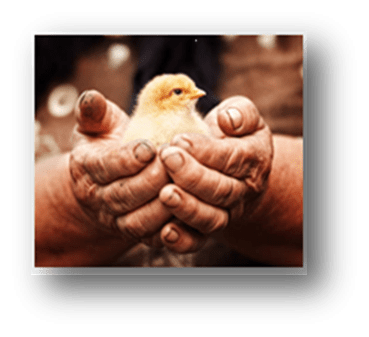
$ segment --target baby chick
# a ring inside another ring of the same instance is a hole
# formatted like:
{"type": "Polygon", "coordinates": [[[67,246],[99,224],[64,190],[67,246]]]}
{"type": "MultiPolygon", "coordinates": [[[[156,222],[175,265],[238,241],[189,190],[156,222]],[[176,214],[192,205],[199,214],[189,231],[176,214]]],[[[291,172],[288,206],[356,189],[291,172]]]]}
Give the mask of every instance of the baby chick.
{"type": "Polygon", "coordinates": [[[193,133],[210,134],[208,127],[199,114],[195,109],[195,105],[198,99],[206,94],[205,91],[198,89],[195,84],[187,75],[181,74],[163,74],[156,77],[146,84],[139,94],[137,104],[135,108],[129,124],[123,138],[124,143],[132,140],[141,138],[148,139],[157,147],[165,143],[169,143],[176,134],[183,133],[193,133]]]}

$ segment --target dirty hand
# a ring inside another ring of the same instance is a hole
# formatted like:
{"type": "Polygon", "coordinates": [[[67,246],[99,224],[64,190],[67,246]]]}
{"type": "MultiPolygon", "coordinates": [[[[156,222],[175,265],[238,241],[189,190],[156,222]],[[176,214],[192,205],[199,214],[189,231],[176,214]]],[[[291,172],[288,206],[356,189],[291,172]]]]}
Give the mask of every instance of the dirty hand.
{"type": "Polygon", "coordinates": [[[272,136],[270,130],[261,117],[256,107],[249,99],[239,96],[235,96],[224,101],[211,111],[205,118],[211,129],[213,137],[196,134],[184,134],[175,136],[169,147],[164,148],[160,153],[161,160],[174,183],[166,185],[160,192],[159,198],[169,212],[180,221],[172,221],[165,225],[161,231],[161,237],[164,244],[173,251],[184,253],[194,251],[200,248],[209,234],[216,233],[225,228],[229,229],[246,225],[267,185],[267,179],[271,168],[273,153],[272,136]]]}
{"type": "Polygon", "coordinates": [[[124,130],[130,118],[123,111],[96,91],[91,90],[82,94],[77,104],[75,111],[78,124],[74,132],[75,144],[70,156],[69,166],[72,179],[72,189],[83,210],[99,230],[120,236],[125,240],[134,243],[140,242],[143,238],[152,236],[170,219],[171,214],[158,199],[159,190],[170,181],[160,159],[156,154],[156,149],[149,141],[137,140],[123,145],[121,141],[124,130]]]}

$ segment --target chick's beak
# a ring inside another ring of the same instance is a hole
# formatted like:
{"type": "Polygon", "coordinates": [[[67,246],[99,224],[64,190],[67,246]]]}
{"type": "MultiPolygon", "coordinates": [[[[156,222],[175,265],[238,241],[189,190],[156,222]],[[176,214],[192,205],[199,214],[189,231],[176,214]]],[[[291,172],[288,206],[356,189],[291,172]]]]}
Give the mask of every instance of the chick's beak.
{"type": "Polygon", "coordinates": [[[193,91],[190,95],[190,99],[197,99],[206,95],[206,92],[200,89],[195,88],[197,89],[193,91]]]}

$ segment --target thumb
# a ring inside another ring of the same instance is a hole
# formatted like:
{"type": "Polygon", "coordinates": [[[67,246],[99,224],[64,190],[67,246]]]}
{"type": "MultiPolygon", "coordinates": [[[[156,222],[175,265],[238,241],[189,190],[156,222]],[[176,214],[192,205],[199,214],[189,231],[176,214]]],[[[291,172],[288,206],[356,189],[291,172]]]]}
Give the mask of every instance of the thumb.
{"type": "Polygon", "coordinates": [[[230,136],[242,136],[253,133],[258,130],[264,127],[264,123],[255,105],[248,98],[241,96],[235,96],[223,101],[217,108],[217,118],[220,129],[226,134],[230,136]]]}
{"type": "Polygon", "coordinates": [[[75,115],[77,120],[79,132],[85,134],[99,134],[110,133],[115,128],[125,122],[124,120],[129,118],[125,113],[114,104],[106,99],[102,94],[95,90],[89,90],[82,93],[77,103],[75,110],[75,115]]]}

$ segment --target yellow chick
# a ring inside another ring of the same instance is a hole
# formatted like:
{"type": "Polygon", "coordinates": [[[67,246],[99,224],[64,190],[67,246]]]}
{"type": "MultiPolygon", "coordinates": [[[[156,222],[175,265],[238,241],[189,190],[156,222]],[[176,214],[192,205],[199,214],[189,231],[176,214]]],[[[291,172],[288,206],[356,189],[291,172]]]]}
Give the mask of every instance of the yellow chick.
{"type": "Polygon", "coordinates": [[[195,108],[195,104],[200,97],[206,95],[205,91],[198,89],[195,84],[187,75],[181,74],[165,74],[154,77],[150,82],[148,82],[138,95],[138,100],[129,124],[123,138],[124,143],[137,139],[148,139],[157,147],[165,143],[169,143],[176,134],[183,133],[191,133],[210,134],[209,128],[195,108]]]}

